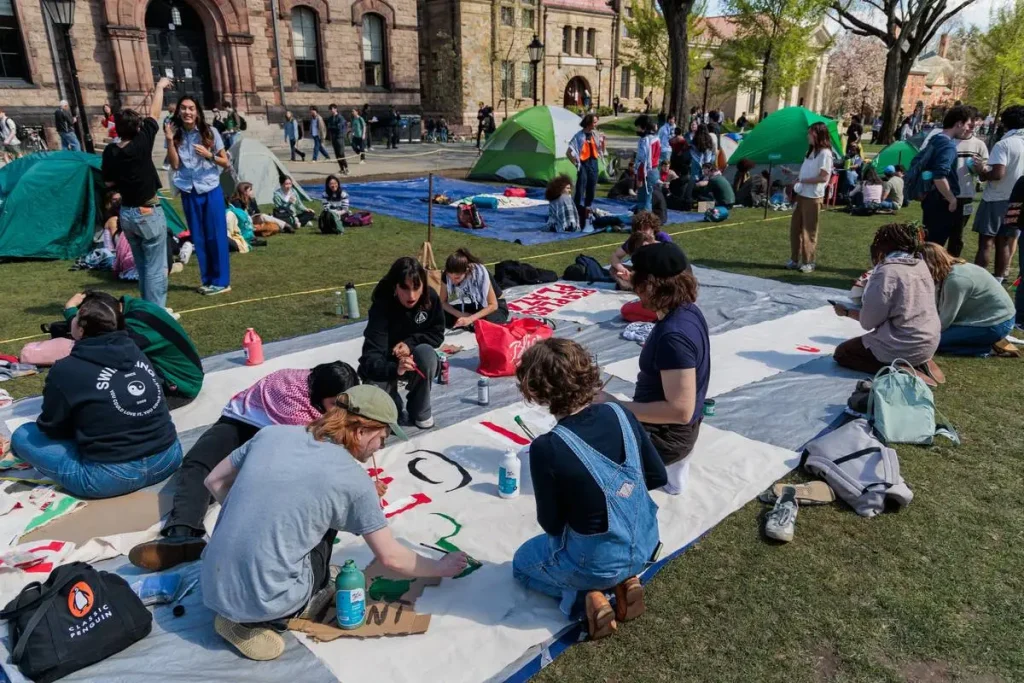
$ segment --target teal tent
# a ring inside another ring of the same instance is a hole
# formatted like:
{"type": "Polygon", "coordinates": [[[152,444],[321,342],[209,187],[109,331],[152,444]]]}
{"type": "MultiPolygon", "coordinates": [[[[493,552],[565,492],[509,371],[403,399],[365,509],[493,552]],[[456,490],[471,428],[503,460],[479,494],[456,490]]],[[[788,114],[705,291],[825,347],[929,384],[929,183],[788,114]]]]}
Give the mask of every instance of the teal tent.
{"type": "Polygon", "coordinates": [[[742,140],[729,159],[729,164],[734,165],[741,159],[747,159],[759,165],[801,164],[808,150],[807,133],[808,129],[814,122],[824,122],[829,131],[835,152],[838,154],[841,147],[836,121],[817,114],[803,107],[787,107],[771,114],[757,124],[753,130],[743,136],[742,140]]]}
{"type": "Polygon", "coordinates": [[[922,132],[907,139],[895,142],[882,149],[871,162],[880,171],[890,165],[894,166],[901,164],[905,169],[909,169],[911,162],[925,145],[930,134],[922,132]]]}
{"type": "Polygon", "coordinates": [[[76,259],[88,251],[101,216],[103,187],[100,156],[81,152],[59,151],[36,153],[16,160],[0,168],[0,258],[76,259]]]}

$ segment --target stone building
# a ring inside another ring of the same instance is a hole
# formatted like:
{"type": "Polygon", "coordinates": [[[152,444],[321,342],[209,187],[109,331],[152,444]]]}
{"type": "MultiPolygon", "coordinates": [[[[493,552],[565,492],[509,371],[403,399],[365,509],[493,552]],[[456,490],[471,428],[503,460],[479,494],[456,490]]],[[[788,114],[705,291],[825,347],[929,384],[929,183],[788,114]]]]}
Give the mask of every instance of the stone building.
{"type": "MultiPolygon", "coordinates": [[[[147,107],[155,80],[164,74],[175,79],[171,98],[187,92],[199,96],[205,109],[228,99],[251,118],[279,120],[286,108],[300,115],[313,103],[323,108],[333,101],[344,107],[397,105],[403,111],[419,111],[420,101],[416,0],[84,0],[78,0],[71,34],[84,107],[98,141],[104,136],[98,124],[104,102],[116,107],[147,107]]],[[[75,100],[60,27],[52,25],[42,7],[47,0],[0,0],[0,106],[21,125],[53,125],[53,112],[60,99],[75,100]]]]}

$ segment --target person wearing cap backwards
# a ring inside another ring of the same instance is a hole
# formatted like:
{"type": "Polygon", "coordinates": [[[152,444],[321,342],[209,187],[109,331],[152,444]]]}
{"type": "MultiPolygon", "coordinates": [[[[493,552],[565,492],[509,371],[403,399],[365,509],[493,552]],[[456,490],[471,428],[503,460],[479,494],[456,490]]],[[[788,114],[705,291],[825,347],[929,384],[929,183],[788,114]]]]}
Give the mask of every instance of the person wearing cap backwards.
{"type": "Polygon", "coordinates": [[[359,385],[338,396],[334,407],[308,426],[268,426],[215,467],[204,482],[212,495],[223,506],[211,539],[202,556],[201,585],[205,605],[215,613],[214,630],[247,658],[267,661],[281,656],[286,646],[281,634],[289,617],[310,618],[318,615],[334,595],[333,580],[339,569],[330,565],[333,544],[340,531],[362,536],[384,568],[406,577],[455,577],[467,567],[466,553],[452,552],[436,561],[413,552],[393,538],[378,499],[387,490],[384,484],[375,485],[362,466],[382,446],[390,431],[402,440],[408,439],[397,424],[398,412],[389,394],[371,385],[359,385]]]}
{"type": "MultiPolygon", "coordinates": [[[[658,319],[642,350],[633,401],[622,404],[638,418],[667,467],[668,482],[662,489],[675,496],[685,488],[689,465],[688,458],[698,437],[710,375],[710,343],[707,322],[696,303],[698,284],[685,254],[676,244],[656,243],[639,248],[632,256],[632,285],[644,308],[655,312],[658,319]]],[[[601,392],[597,401],[615,401],[611,395],[601,392]]]]}

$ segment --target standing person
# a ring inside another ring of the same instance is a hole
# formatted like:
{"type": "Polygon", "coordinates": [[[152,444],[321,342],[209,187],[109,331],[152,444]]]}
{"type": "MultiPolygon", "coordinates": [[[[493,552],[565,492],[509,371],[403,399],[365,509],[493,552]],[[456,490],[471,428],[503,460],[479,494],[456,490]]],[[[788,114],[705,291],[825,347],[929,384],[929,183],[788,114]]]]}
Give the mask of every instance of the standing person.
{"type": "Polygon", "coordinates": [[[298,154],[304,163],[306,156],[297,146],[298,141],[301,137],[301,126],[297,119],[294,118],[291,111],[285,111],[284,134],[284,138],[289,144],[291,156],[290,159],[294,163],[296,154],[298,154]]]}
{"type": "Polygon", "coordinates": [[[102,107],[102,116],[101,123],[106,133],[107,140],[114,143],[118,142],[114,113],[111,107],[108,103],[104,103],[102,107]]]}
{"type": "Polygon", "coordinates": [[[394,105],[390,105],[387,117],[388,131],[387,147],[397,149],[400,135],[401,117],[394,105]]]}
{"type": "Polygon", "coordinates": [[[637,192],[637,210],[650,211],[652,207],[653,194],[658,180],[658,166],[661,154],[660,149],[660,142],[655,134],[654,123],[647,114],[637,117],[635,124],[639,140],[636,154],[637,192]]]}
{"type": "Polygon", "coordinates": [[[676,120],[674,115],[670,114],[666,118],[665,122],[660,128],[658,132],[659,140],[661,147],[660,161],[666,161],[671,157],[672,149],[669,143],[675,134],[676,124],[676,120]]]}
{"type": "Polygon", "coordinates": [[[478,122],[477,137],[477,142],[476,146],[479,150],[481,147],[481,142],[486,126],[486,121],[490,113],[490,107],[486,106],[482,100],[478,104],[478,109],[477,118],[478,122]]]}
{"type": "Polygon", "coordinates": [[[352,143],[353,151],[358,154],[360,159],[359,164],[365,164],[365,153],[364,140],[367,133],[365,121],[358,110],[353,109],[351,126],[352,134],[352,143]]]}
{"type": "Polygon", "coordinates": [[[872,127],[872,144],[876,144],[879,143],[882,126],[882,119],[880,116],[876,116],[873,122],[872,127]]]}
{"type": "Polygon", "coordinates": [[[75,131],[75,125],[78,121],[78,117],[72,114],[67,100],[61,100],[57,109],[54,114],[55,124],[56,129],[61,141],[62,150],[81,151],[81,145],[75,131]]]}
{"type": "Polygon", "coordinates": [[[977,133],[977,127],[983,120],[976,110],[972,108],[972,117],[974,121],[974,127],[970,136],[957,141],[957,173],[960,190],[958,194],[957,220],[950,234],[947,247],[950,253],[957,257],[961,254],[964,246],[963,237],[964,230],[974,210],[974,201],[978,176],[988,158],[988,147],[977,133]]]}
{"type": "Polygon", "coordinates": [[[363,537],[378,562],[402,577],[457,577],[469,562],[464,552],[451,552],[436,560],[417,554],[397,541],[390,530],[379,500],[387,486],[376,486],[363,467],[391,432],[405,439],[396,423],[397,413],[386,395],[375,387],[359,386],[338,397],[337,405],[309,426],[269,426],[215,467],[204,483],[222,507],[216,526],[203,555],[201,583],[204,604],[215,613],[214,630],[249,660],[271,660],[283,655],[286,645],[281,635],[290,617],[314,618],[334,599],[337,568],[329,563],[339,531],[363,537]]]}
{"type": "Polygon", "coordinates": [[[589,112],[592,100],[591,95],[588,89],[584,89],[584,92],[582,98],[582,104],[585,112],[589,112]]]}
{"type": "Polygon", "coordinates": [[[438,294],[428,285],[426,271],[415,258],[403,257],[395,261],[388,272],[375,288],[364,334],[364,342],[359,364],[359,374],[362,379],[387,391],[391,395],[400,415],[402,411],[402,400],[398,392],[399,379],[407,380],[409,417],[421,430],[434,427],[430,397],[438,362],[435,350],[443,343],[445,321],[438,294]]]}
{"type": "Polygon", "coordinates": [[[578,172],[574,196],[574,200],[581,225],[586,226],[595,195],[598,181],[600,153],[596,131],[598,117],[593,114],[586,114],[580,122],[581,129],[570,141],[566,154],[570,161],[576,165],[578,172]]]}
{"type": "Polygon", "coordinates": [[[804,273],[813,272],[815,268],[817,237],[821,205],[824,197],[826,185],[831,177],[833,169],[832,141],[828,129],[824,123],[816,122],[809,127],[807,135],[809,146],[793,189],[796,205],[791,221],[791,257],[786,267],[804,273]]]}
{"type": "Polygon", "coordinates": [[[544,533],[525,542],[513,555],[513,576],[528,589],[536,590],[559,600],[561,611],[569,617],[582,596],[589,637],[595,640],[615,633],[619,622],[639,617],[645,610],[643,591],[638,576],[653,558],[659,542],[657,507],[647,491],[663,486],[667,481],[664,464],[636,417],[620,406],[593,404],[600,389],[600,371],[587,350],[572,340],[552,339],[540,341],[525,352],[515,377],[526,401],[546,407],[559,422],[552,431],[536,438],[528,449],[538,522],[544,533]],[[612,590],[617,598],[614,612],[605,594],[612,590]]]}
{"type": "Polygon", "coordinates": [[[914,134],[913,126],[911,118],[908,117],[903,119],[900,127],[899,138],[902,142],[910,139],[914,134]]]}
{"type": "Polygon", "coordinates": [[[644,100],[644,114],[649,115],[651,111],[653,104],[653,91],[650,91],[644,100]]]}
{"type": "Polygon", "coordinates": [[[961,190],[957,166],[957,141],[970,137],[973,129],[972,112],[968,107],[952,107],[946,114],[943,121],[943,130],[930,138],[926,147],[919,154],[926,155],[919,164],[923,179],[927,182],[930,173],[931,186],[921,201],[924,225],[927,241],[945,246],[960,224],[958,196],[961,190]]]}
{"type": "Polygon", "coordinates": [[[494,281],[486,267],[465,248],[459,248],[447,258],[442,276],[443,284],[440,293],[440,301],[445,314],[446,326],[450,328],[463,328],[472,329],[475,322],[482,319],[497,324],[504,324],[508,322],[510,314],[500,288],[494,281]]]}
{"type": "Polygon", "coordinates": [[[327,132],[325,122],[315,106],[310,106],[309,110],[310,120],[310,135],[313,145],[312,161],[318,161],[318,153],[322,153],[325,160],[329,160],[329,155],[322,141],[327,132]]]}
{"type": "Polygon", "coordinates": [[[988,268],[993,248],[995,249],[995,276],[1000,282],[1008,276],[1013,246],[1019,236],[1019,228],[1002,225],[1014,185],[1024,174],[1024,106],[1018,105],[1005,109],[1000,118],[1005,134],[993,147],[988,163],[979,176],[986,183],[974,223],[974,231],[980,235],[975,263],[982,268],[988,268]]]}
{"type": "Polygon", "coordinates": [[[149,117],[143,118],[134,109],[122,109],[115,116],[116,134],[120,142],[107,145],[102,153],[102,176],[107,185],[115,188],[122,196],[118,222],[128,241],[139,277],[139,285],[142,298],[160,307],[166,307],[168,272],[167,238],[168,232],[165,216],[157,193],[162,185],[152,159],[154,141],[159,131],[158,117],[162,114],[164,90],[172,84],[168,78],[161,78],[155,87],[149,117]]]}
{"type": "Polygon", "coordinates": [[[361,115],[365,122],[365,130],[363,138],[364,148],[371,151],[372,147],[373,124],[377,122],[376,117],[373,117],[371,111],[369,103],[364,103],[361,111],[361,115]]]}
{"type": "Polygon", "coordinates": [[[860,115],[854,115],[851,119],[851,123],[848,127],[846,132],[847,138],[847,148],[849,152],[850,145],[855,144],[859,147],[861,146],[864,131],[863,130],[862,119],[860,115]]]}
{"type": "Polygon", "coordinates": [[[749,124],[747,117],[746,112],[742,112],[741,116],[739,118],[736,123],[740,134],[744,133],[746,128],[749,124]]]}
{"type": "Polygon", "coordinates": [[[174,171],[173,183],[180,193],[187,224],[190,230],[199,266],[202,285],[197,290],[204,295],[217,295],[230,291],[230,272],[225,203],[219,180],[221,172],[230,164],[220,133],[206,124],[203,111],[194,97],[186,95],[179,99],[173,122],[165,129],[171,166],[174,171]]]}
{"type": "Polygon", "coordinates": [[[17,126],[14,120],[7,116],[4,110],[0,107],[0,141],[2,139],[3,151],[12,158],[16,158],[20,156],[21,148],[21,143],[17,136],[17,126]]]}
{"type": "Polygon", "coordinates": [[[223,105],[225,113],[225,127],[224,140],[226,148],[229,152],[236,139],[245,126],[245,120],[236,109],[231,101],[225,101],[223,105]]]}
{"type": "Polygon", "coordinates": [[[620,109],[620,99],[617,95],[613,99],[613,116],[616,117],[619,115],[620,109]]]}
{"type": "Polygon", "coordinates": [[[340,113],[337,105],[333,103],[329,107],[330,115],[326,121],[326,126],[339,168],[342,175],[347,176],[349,172],[348,164],[345,155],[345,147],[348,124],[344,116],[340,113]]]}

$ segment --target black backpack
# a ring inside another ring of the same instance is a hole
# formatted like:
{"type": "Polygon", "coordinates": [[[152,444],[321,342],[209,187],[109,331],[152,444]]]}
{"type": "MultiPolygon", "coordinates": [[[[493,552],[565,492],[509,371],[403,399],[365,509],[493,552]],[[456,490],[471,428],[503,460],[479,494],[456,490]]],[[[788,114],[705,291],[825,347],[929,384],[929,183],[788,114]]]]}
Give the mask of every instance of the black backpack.
{"type": "Polygon", "coordinates": [[[324,209],[321,213],[318,219],[318,228],[321,234],[330,234],[335,235],[340,234],[344,234],[344,230],[342,220],[330,210],[324,209]]]}
{"type": "Polygon", "coordinates": [[[96,570],[88,563],[77,562],[57,567],[43,584],[31,582],[0,613],[0,618],[9,622],[11,659],[23,675],[38,683],[49,683],[104,659],[130,646],[150,633],[152,625],[152,616],[124,579],[115,574],[96,570]]]}

